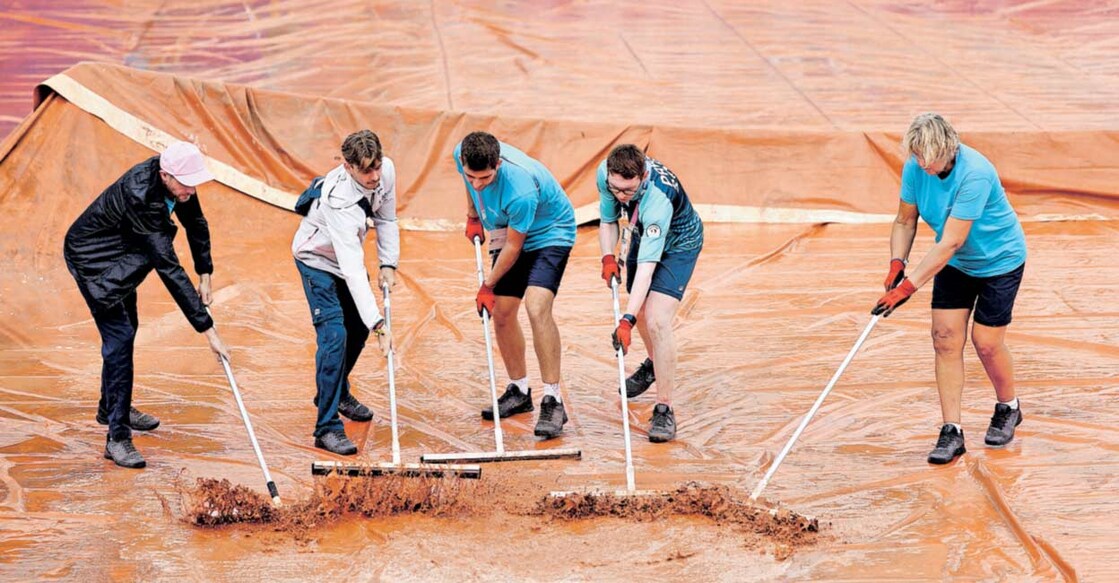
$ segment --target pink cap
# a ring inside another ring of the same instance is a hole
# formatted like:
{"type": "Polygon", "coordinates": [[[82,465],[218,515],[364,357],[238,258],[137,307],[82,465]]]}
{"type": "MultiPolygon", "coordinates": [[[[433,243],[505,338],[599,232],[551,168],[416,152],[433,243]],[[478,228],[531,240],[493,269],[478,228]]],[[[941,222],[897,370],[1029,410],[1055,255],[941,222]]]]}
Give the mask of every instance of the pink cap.
{"type": "Polygon", "coordinates": [[[169,145],[160,156],[160,169],[174,177],[177,181],[186,186],[193,187],[214,179],[213,175],[205,168],[203,156],[197,146],[188,142],[178,141],[169,145]]]}

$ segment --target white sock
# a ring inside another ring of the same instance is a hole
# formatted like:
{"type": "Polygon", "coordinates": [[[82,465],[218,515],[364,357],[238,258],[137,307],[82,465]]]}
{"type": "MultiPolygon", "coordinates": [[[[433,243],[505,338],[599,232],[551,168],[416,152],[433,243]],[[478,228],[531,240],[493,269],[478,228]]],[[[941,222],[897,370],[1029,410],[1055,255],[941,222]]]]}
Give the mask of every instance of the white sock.
{"type": "Polygon", "coordinates": [[[1016,396],[1012,401],[1007,402],[1003,402],[999,401],[999,403],[1010,406],[1011,410],[1017,410],[1019,406],[1018,399],[1016,396]]]}
{"type": "Polygon", "coordinates": [[[551,384],[545,383],[543,386],[544,396],[551,396],[555,398],[558,402],[562,403],[562,398],[560,394],[559,387],[559,383],[551,384]]]}
{"type": "Polygon", "coordinates": [[[523,394],[528,394],[528,376],[518,379],[511,379],[510,382],[516,385],[519,391],[523,394]]]}
{"type": "Polygon", "coordinates": [[[950,425],[954,427],[958,432],[962,434],[962,428],[960,424],[956,423],[948,423],[945,425],[950,425]]]}

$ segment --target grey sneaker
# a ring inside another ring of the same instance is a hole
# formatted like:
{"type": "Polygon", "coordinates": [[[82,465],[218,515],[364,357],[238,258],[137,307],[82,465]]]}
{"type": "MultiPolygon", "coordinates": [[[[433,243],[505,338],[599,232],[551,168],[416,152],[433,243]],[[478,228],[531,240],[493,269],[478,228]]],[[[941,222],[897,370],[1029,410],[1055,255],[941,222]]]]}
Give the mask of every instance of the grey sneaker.
{"type": "Polygon", "coordinates": [[[320,436],[315,439],[315,447],[321,449],[340,455],[353,455],[357,453],[357,447],[349,440],[344,431],[338,430],[334,431],[330,431],[320,436]]]}
{"type": "MultiPolygon", "coordinates": [[[[531,394],[531,388],[529,388],[527,394],[521,392],[515,383],[509,383],[505,391],[498,399],[498,404],[501,418],[505,418],[517,414],[526,412],[530,412],[534,410],[531,394]]],[[[487,407],[482,410],[481,414],[483,419],[492,421],[494,417],[492,407],[487,407]]]]}
{"type": "Polygon", "coordinates": [[[655,382],[654,366],[652,361],[646,358],[630,377],[626,378],[626,393],[628,398],[635,398],[648,390],[651,385],[655,382]]]}
{"type": "Polygon", "coordinates": [[[355,398],[352,394],[347,394],[339,403],[338,411],[341,415],[358,422],[366,422],[372,420],[373,414],[371,410],[355,398]]]}
{"type": "Polygon", "coordinates": [[[132,442],[131,438],[115,441],[107,437],[106,447],[104,454],[104,458],[113,460],[116,465],[127,468],[136,469],[145,468],[146,462],[142,456],[135,448],[132,442]]]}
{"type": "Polygon", "coordinates": [[[927,461],[933,464],[947,464],[966,451],[963,432],[957,429],[951,424],[945,424],[941,430],[935,447],[928,456],[927,461]]]}
{"type": "MultiPolygon", "coordinates": [[[[133,406],[130,410],[129,418],[127,424],[131,429],[141,431],[152,431],[160,425],[160,420],[152,415],[140,411],[133,406]]],[[[96,422],[102,425],[108,425],[108,413],[98,410],[96,417],[96,422]]]]}
{"type": "Polygon", "coordinates": [[[655,443],[661,443],[670,441],[674,439],[676,434],[676,424],[673,411],[669,406],[662,403],[655,404],[648,434],[649,441],[655,443]]]}
{"type": "Polygon", "coordinates": [[[534,430],[534,435],[548,439],[558,437],[562,430],[563,426],[568,420],[564,405],[551,395],[547,395],[542,398],[540,409],[540,415],[534,430]]]}
{"type": "Polygon", "coordinates": [[[1008,405],[1001,403],[997,404],[985,437],[985,444],[990,447],[1003,447],[1012,441],[1016,427],[1023,421],[1023,416],[1020,403],[1018,409],[1013,409],[1008,405]]]}

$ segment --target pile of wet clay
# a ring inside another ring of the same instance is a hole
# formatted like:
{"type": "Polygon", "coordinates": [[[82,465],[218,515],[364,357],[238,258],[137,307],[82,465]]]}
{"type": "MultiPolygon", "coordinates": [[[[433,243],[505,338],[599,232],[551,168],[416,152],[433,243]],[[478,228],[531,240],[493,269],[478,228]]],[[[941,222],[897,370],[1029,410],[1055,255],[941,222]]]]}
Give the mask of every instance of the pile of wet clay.
{"type": "Polygon", "coordinates": [[[712,485],[689,482],[671,490],[644,495],[621,495],[608,492],[568,493],[562,496],[547,496],[538,503],[536,512],[556,519],[573,520],[601,517],[615,517],[639,521],[649,521],[671,516],[691,516],[707,518],[719,524],[731,524],[739,528],[747,538],[747,545],[754,546],[767,542],[773,543],[774,555],[779,559],[787,558],[796,548],[816,544],[820,529],[818,518],[805,517],[787,509],[753,501],[746,496],[726,486],[712,485]]]}
{"type": "Polygon", "coordinates": [[[740,533],[746,547],[771,549],[776,559],[784,560],[798,549],[818,543],[820,527],[817,519],[802,516],[790,510],[756,502],[729,487],[691,482],[670,490],[649,495],[627,496],[608,493],[569,493],[561,497],[554,497],[535,487],[503,488],[500,481],[460,480],[449,478],[390,476],[356,480],[337,476],[330,476],[315,481],[315,488],[310,497],[275,507],[267,496],[225,480],[198,478],[192,487],[179,486],[186,521],[198,526],[209,527],[237,524],[267,524],[279,531],[304,532],[351,514],[371,518],[408,514],[455,518],[504,511],[508,514],[568,521],[601,518],[612,518],[642,522],[675,516],[696,517],[731,526],[740,533]]]}
{"type": "Polygon", "coordinates": [[[186,520],[198,526],[216,526],[241,523],[267,523],[282,528],[307,528],[332,521],[346,514],[377,517],[405,514],[423,514],[433,516],[458,516],[476,513],[485,488],[480,482],[439,478],[392,476],[355,480],[335,476],[316,481],[314,493],[308,498],[275,507],[268,497],[246,487],[232,484],[227,480],[198,478],[193,487],[180,487],[180,492],[186,520]]]}

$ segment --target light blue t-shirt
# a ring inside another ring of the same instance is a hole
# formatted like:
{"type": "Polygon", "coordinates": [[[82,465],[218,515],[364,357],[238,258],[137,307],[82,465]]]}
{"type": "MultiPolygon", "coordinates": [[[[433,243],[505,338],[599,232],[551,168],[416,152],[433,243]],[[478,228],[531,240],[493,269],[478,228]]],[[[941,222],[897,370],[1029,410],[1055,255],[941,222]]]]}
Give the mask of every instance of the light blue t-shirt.
{"type": "Polygon", "coordinates": [[[170,214],[174,211],[173,210],[176,202],[176,200],[172,198],[166,198],[165,201],[168,208],[169,215],[170,214]]]}
{"type": "Polygon", "coordinates": [[[947,263],[973,277],[990,277],[1004,274],[1016,269],[1025,262],[1027,253],[1024,232],[993,166],[982,154],[961,143],[952,172],[944,179],[925,173],[912,155],[904,164],[900,197],[903,202],[916,205],[921,218],[935,231],[937,243],[941,240],[948,217],[973,221],[967,239],[947,263]]]}
{"type": "MultiPolygon", "coordinates": [[[[634,228],[631,245],[637,245],[637,263],[659,262],[664,255],[673,253],[696,252],[703,247],[703,225],[679,180],[674,173],[658,161],[647,157],[646,166],[649,176],[639,187],[635,195],[624,208],[634,228]]],[[[604,223],[616,223],[624,207],[607,188],[607,163],[604,159],[597,169],[597,185],[600,197],[600,220],[604,223]]]]}
{"type": "Polygon", "coordinates": [[[523,251],[532,251],[551,246],[572,247],[575,241],[576,227],[574,209],[563,188],[544,165],[508,144],[500,143],[501,161],[494,181],[482,190],[481,199],[466,178],[462,161],[460,141],[453,154],[456,165],[483,225],[488,230],[509,228],[526,235],[523,251]]]}

